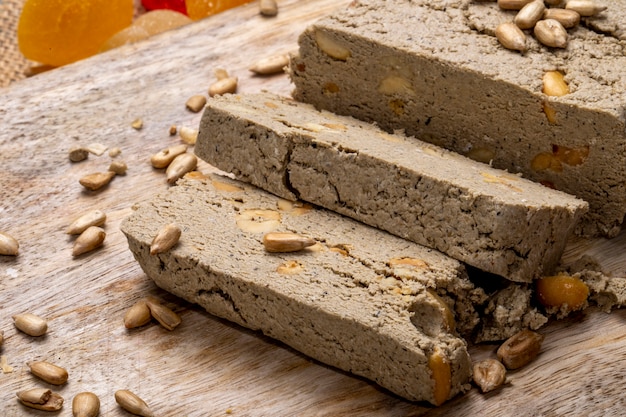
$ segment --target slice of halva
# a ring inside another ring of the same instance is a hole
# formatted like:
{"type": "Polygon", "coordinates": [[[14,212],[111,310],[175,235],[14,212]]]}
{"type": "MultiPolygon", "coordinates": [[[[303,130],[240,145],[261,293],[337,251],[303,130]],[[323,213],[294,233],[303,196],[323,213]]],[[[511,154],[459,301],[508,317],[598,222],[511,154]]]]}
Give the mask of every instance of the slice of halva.
{"type": "Polygon", "coordinates": [[[496,38],[495,29],[499,24],[513,21],[518,11],[501,9],[495,1],[458,0],[359,0],[351,2],[350,6],[312,24],[299,38],[299,54],[294,55],[290,66],[295,98],[327,110],[376,123],[387,131],[402,129],[408,134],[509,171],[523,173],[525,177],[577,196],[589,203],[590,208],[577,227],[577,232],[587,235],[617,236],[626,213],[626,114],[626,0],[592,0],[607,9],[596,16],[582,18],[579,25],[566,31],[568,42],[565,48],[543,47],[528,30],[525,54],[505,49],[496,38]],[[559,73],[567,86],[556,95],[544,88],[543,80],[546,75],[559,73]]]}
{"type": "Polygon", "coordinates": [[[389,134],[368,123],[322,111],[317,111],[313,106],[265,93],[250,95],[227,95],[209,100],[203,115],[195,151],[200,158],[223,170],[286,199],[299,199],[316,204],[412,241],[438,250],[451,257],[488,272],[519,282],[529,282],[543,274],[550,273],[559,260],[567,240],[577,221],[587,209],[587,203],[574,197],[420,141],[397,134],[389,134]]]}
{"type": "Polygon", "coordinates": [[[146,274],[165,290],[205,308],[208,312],[270,336],[319,361],[366,378],[407,399],[438,404],[468,389],[471,363],[464,340],[456,335],[454,315],[475,326],[478,318],[471,301],[484,301],[484,292],[471,284],[461,263],[434,251],[328,211],[286,201],[243,183],[216,176],[208,179],[184,179],[164,194],[138,205],[122,226],[132,252],[146,274]],[[302,251],[290,253],[269,253],[263,246],[263,236],[270,231],[296,233],[313,239],[318,243],[302,251]],[[180,240],[173,250],[150,256],[150,243],[161,227],[174,222],[183,230],[180,240]]]}

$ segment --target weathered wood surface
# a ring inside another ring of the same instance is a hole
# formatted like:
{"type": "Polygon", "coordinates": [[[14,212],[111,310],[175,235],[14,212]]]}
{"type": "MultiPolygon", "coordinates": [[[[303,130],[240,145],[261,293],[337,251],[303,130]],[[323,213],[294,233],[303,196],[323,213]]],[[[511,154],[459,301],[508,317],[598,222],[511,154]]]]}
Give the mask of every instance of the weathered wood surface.
{"type": "MultiPolygon", "coordinates": [[[[437,409],[401,400],[368,382],[324,366],[262,336],[220,320],[156,288],[133,259],[118,225],[131,211],[132,204],[167,189],[163,173],[152,169],[147,161],[152,154],[180,140],[167,134],[170,124],[196,126],[200,118],[183,107],[188,96],[205,92],[217,67],[225,68],[240,78],[240,93],[266,89],[287,95],[292,89],[286,77],[252,77],[246,69],[251,62],[271,54],[295,49],[297,36],[307,23],[348,1],[324,0],[284,0],[277,19],[259,18],[255,3],[137,45],[133,45],[17,83],[0,93],[0,230],[13,234],[22,243],[18,258],[0,257],[0,327],[6,339],[1,351],[15,372],[0,375],[0,414],[4,416],[50,415],[21,407],[14,394],[19,390],[37,386],[52,387],[66,398],[66,407],[57,415],[69,416],[73,394],[86,390],[96,392],[102,400],[102,416],[125,416],[113,399],[115,389],[132,389],[151,405],[157,416],[280,416],[365,415],[376,416],[441,415],[589,416],[624,415],[626,381],[621,364],[626,357],[625,311],[608,314],[594,311],[545,327],[546,340],[540,358],[524,369],[510,374],[510,384],[499,392],[484,396],[475,389],[437,409]],[[66,154],[71,146],[96,142],[120,148],[130,171],[99,192],[85,192],[78,182],[81,175],[106,169],[111,159],[107,154],[71,165],[66,154]],[[108,214],[106,246],[74,260],[71,255],[72,240],[63,231],[76,216],[91,209],[102,209],[108,214]],[[171,333],[154,324],[132,331],[125,330],[121,318],[134,301],[146,295],[156,296],[181,314],[184,323],[171,333]],[[71,375],[68,383],[61,387],[47,386],[30,375],[24,362],[42,358],[66,367],[71,375]],[[29,311],[49,319],[49,332],[44,338],[31,338],[15,330],[10,316],[29,311]],[[144,128],[138,132],[129,126],[135,118],[143,118],[144,128]]],[[[611,241],[574,241],[568,250],[570,260],[587,251],[618,276],[626,274],[625,234],[611,241]]],[[[493,355],[495,346],[472,347],[475,359],[493,355]]],[[[207,173],[212,168],[202,163],[201,170],[207,173]]]]}

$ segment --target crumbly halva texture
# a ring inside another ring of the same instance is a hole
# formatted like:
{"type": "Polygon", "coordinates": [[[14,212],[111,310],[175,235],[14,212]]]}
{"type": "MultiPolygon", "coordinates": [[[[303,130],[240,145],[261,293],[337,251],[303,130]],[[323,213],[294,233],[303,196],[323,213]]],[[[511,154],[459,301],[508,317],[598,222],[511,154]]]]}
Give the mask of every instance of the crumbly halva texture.
{"type": "Polygon", "coordinates": [[[404,130],[406,134],[436,144],[510,172],[522,173],[525,177],[577,196],[590,203],[590,209],[576,228],[577,234],[613,236],[619,232],[626,210],[626,74],[626,0],[594,1],[608,8],[596,17],[583,18],[580,25],[568,30],[568,48],[547,48],[528,35],[528,51],[524,54],[503,48],[494,35],[497,24],[512,21],[516,12],[501,10],[495,2],[463,0],[363,0],[352,2],[349,7],[311,25],[299,38],[299,52],[291,57],[290,74],[295,85],[294,98],[333,112],[377,123],[387,131],[404,130]],[[542,93],[542,78],[547,71],[558,71],[564,74],[571,93],[558,97],[542,93]]]}
{"type": "Polygon", "coordinates": [[[474,305],[485,302],[485,293],[471,284],[462,264],[439,253],[328,211],[284,200],[243,183],[216,176],[205,180],[182,179],[166,193],[136,206],[133,214],[124,220],[122,227],[134,256],[148,276],[164,289],[204,308],[211,313],[272,337],[317,360],[366,378],[407,399],[438,404],[468,389],[471,364],[465,341],[456,334],[470,331],[479,322],[474,305]],[[265,251],[262,241],[264,234],[271,231],[292,232],[315,239],[318,243],[300,252],[288,253],[270,253],[265,251]],[[174,222],[183,230],[180,240],[173,250],[150,256],[150,243],[161,227],[174,222]]]}
{"type": "Polygon", "coordinates": [[[210,164],[286,199],[301,199],[324,207],[412,241],[435,249],[477,268],[515,281],[528,282],[550,272],[557,265],[568,237],[587,207],[584,201],[426,143],[400,135],[387,133],[368,123],[318,110],[312,106],[266,93],[260,94],[223,96],[209,100],[201,121],[195,153],[210,164]]]}

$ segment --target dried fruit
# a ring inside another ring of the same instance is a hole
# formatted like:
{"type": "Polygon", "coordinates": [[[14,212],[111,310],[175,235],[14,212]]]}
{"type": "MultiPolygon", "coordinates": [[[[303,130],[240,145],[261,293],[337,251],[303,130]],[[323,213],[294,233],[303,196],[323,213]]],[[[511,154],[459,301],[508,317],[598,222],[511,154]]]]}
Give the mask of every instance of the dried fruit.
{"type": "Polygon", "coordinates": [[[61,66],[87,57],[97,53],[101,44],[113,34],[131,24],[133,16],[133,0],[48,0],[44,1],[30,0],[24,2],[18,25],[17,35],[20,49],[28,59],[54,66],[61,66]]]}
{"type": "Polygon", "coordinates": [[[546,9],[543,0],[535,0],[523,6],[517,14],[514,19],[514,23],[521,29],[529,29],[535,26],[535,25],[542,17],[546,9]]]}
{"type": "Polygon", "coordinates": [[[570,92],[569,87],[565,81],[564,76],[561,72],[557,71],[547,71],[543,77],[543,83],[542,92],[549,96],[562,96],[567,94],[570,92]]]}
{"type": "Polygon", "coordinates": [[[561,275],[551,276],[541,278],[535,281],[537,296],[541,304],[548,309],[552,309],[567,314],[573,311],[581,309],[586,305],[589,294],[589,288],[580,278],[562,274],[561,275]]]}
{"type": "Polygon", "coordinates": [[[69,158],[71,162],[79,162],[87,159],[89,154],[88,150],[85,149],[81,147],[74,147],[70,149],[69,154],[69,158]]]}
{"type": "Polygon", "coordinates": [[[444,355],[439,347],[436,347],[434,351],[429,358],[428,365],[431,371],[431,377],[434,383],[433,390],[434,404],[439,405],[446,401],[450,395],[451,389],[451,379],[452,381],[450,362],[444,355]]]}
{"type": "Polygon", "coordinates": [[[123,161],[112,161],[108,169],[109,172],[113,172],[117,175],[125,175],[127,170],[127,164],[123,161]]]}
{"type": "Polygon", "coordinates": [[[66,231],[66,233],[71,235],[80,234],[84,231],[91,226],[100,226],[104,224],[106,220],[106,214],[99,210],[93,210],[83,215],[78,218],[70,225],[66,231]]]}
{"type": "Polygon", "coordinates": [[[74,256],[78,256],[85,253],[89,252],[101,246],[106,238],[106,233],[102,228],[95,226],[90,226],[83,232],[79,235],[74,244],[72,254],[74,256]]]}
{"type": "Polygon", "coordinates": [[[146,403],[142,399],[132,392],[128,390],[117,390],[114,395],[116,402],[125,410],[133,414],[144,417],[154,417],[154,415],[146,403]]]}
{"type": "Polygon", "coordinates": [[[201,95],[194,95],[189,98],[186,102],[186,108],[195,113],[196,113],[202,110],[206,104],[207,100],[205,96],[201,95]]]}
{"type": "Polygon", "coordinates": [[[110,183],[114,176],[116,172],[108,171],[106,172],[99,172],[87,175],[83,177],[79,180],[79,183],[91,191],[95,191],[101,188],[110,183]]]}
{"type": "Polygon", "coordinates": [[[73,417],[94,417],[98,416],[100,408],[100,401],[97,395],[91,392],[82,392],[75,395],[72,404],[72,409],[73,417]]]}
{"type": "Polygon", "coordinates": [[[272,232],[264,235],[263,239],[263,243],[266,251],[274,253],[285,252],[292,252],[299,251],[307,247],[314,245],[317,242],[313,239],[293,233],[285,232],[272,232]]]}
{"type": "Polygon", "coordinates": [[[269,75],[284,72],[284,68],[288,66],[289,62],[289,56],[286,54],[280,54],[261,59],[250,66],[249,70],[259,75],[269,75]]]}
{"type": "Polygon", "coordinates": [[[13,256],[17,256],[19,252],[19,243],[15,238],[8,234],[0,232],[0,255],[13,256]]]}
{"type": "Polygon", "coordinates": [[[539,354],[544,337],[539,333],[528,330],[522,330],[509,338],[497,349],[497,358],[505,365],[507,369],[517,369],[529,363],[539,354]]]}
{"type": "Polygon", "coordinates": [[[46,321],[40,317],[34,314],[30,313],[24,313],[13,316],[14,323],[17,329],[21,331],[30,336],[36,337],[44,335],[47,331],[48,326],[46,321]]]}
{"type": "Polygon", "coordinates": [[[487,359],[474,363],[473,368],[473,380],[483,393],[486,393],[494,390],[503,385],[506,379],[506,368],[500,361],[493,359],[487,359]]]}
{"type": "Polygon", "coordinates": [[[182,177],[187,173],[193,170],[197,167],[197,158],[195,155],[188,153],[184,153],[177,156],[167,167],[166,172],[167,181],[170,185],[175,182],[182,177]]]}
{"type": "Polygon", "coordinates": [[[187,145],[182,144],[169,147],[159,152],[151,157],[151,163],[154,168],[166,168],[177,156],[186,152],[188,147],[187,145]]]}
{"type": "Polygon", "coordinates": [[[500,24],[496,27],[495,32],[496,37],[501,44],[506,48],[523,52],[527,50],[526,40],[526,36],[522,30],[513,22],[508,22],[500,24]]]}
{"type": "Polygon", "coordinates": [[[59,366],[43,361],[35,361],[27,364],[29,367],[32,374],[40,378],[46,382],[55,385],[61,385],[66,383],[68,379],[68,374],[67,370],[59,366]]]}
{"type": "Polygon", "coordinates": [[[151,314],[162,326],[171,331],[179,325],[182,321],[179,315],[172,310],[161,304],[156,300],[152,298],[148,298],[146,302],[151,314]]]}
{"type": "Polygon", "coordinates": [[[124,324],[127,329],[130,329],[140,327],[150,322],[152,317],[150,310],[145,300],[140,300],[133,305],[126,313],[124,317],[124,324]]]}
{"type": "Polygon", "coordinates": [[[562,48],[566,48],[568,43],[568,34],[564,27],[557,20],[551,19],[545,19],[537,22],[533,32],[538,41],[544,45],[549,47],[562,48]]]}
{"type": "Polygon", "coordinates": [[[278,7],[276,1],[277,0],[260,0],[259,2],[259,6],[260,14],[264,16],[276,16],[278,13],[278,7]]]}

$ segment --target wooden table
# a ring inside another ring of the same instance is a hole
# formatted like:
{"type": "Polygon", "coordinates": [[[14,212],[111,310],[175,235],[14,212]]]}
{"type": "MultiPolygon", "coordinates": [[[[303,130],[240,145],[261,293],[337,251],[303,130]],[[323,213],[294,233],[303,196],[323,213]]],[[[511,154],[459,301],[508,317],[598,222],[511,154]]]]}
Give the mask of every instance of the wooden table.
{"type": "MultiPolygon", "coordinates": [[[[163,173],[150,168],[149,156],[181,139],[167,133],[171,125],[197,127],[200,115],[189,112],[183,104],[190,95],[206,93],[215,69],[221,66],[240,78],[240,92],[255,92],[265,89],[287,95],[292,88],[286,76],[254,77],[246,70],[252,62],[272,54],[296,49],[296,39],[306,24],[349,1],[323,0],[284,0],[277,18],[261,18],[255,3],[190,26],[13,84],[0,92],[0,229],[15,236],[22,244],[18,258],[0,256],[0,325],[6,339],[1,351],[15,371],[0,375],[0,407],[2,416],[50,415],[22,407],[15,398],[16,391],[37,386],[47,386],[63,394],[67,404],[58,415],[71,416],[71,398],[80,391],[94,391],[101,399],[103,416],[127,416],[115,403],[112,393],[126,387],[146,399],[158,416],[402,416],[433,415],[600,416],[624,414],[626,381],[621,365],[626,357],[625,311],[606,313],[592,310],[542,329],[546,338],[541,356],[527,368],[509,374],[510,384],[498,392],[483,396],[475,389],[437,409],[405,401],[368,382],[319,364],[272,340],[216,318],[155,287],[134,260],[119,229],[120,221],[131,213],[132,205],[168,188],[163,173]],[[77,180],[85,174],[106,169],[111,159],[107,154],[70,164],[67,151],[73,146],[97,142],[121,149],[129,168],[127,176],[117,178],[102,192],[86,192],[77,180]],[[100,250],[72,259],[72,238],[63,232],[75,217],[94,208],[108,213],[106,243],[100,250]],[[148,294],[158,298],[181,314],[184,323],[171,333],[154,323],[130,332],[122,324],[123,314],[136,300],[148,294]],[[31,376],[25,363],[32,360],[47,360],[69,369],[70,381],[62,387],[49,386],[31,376]],[[41,338],[31,338],[13,328],[11,315],[31,311],[49,320],[49,333],[41,338]],[[134,130],[130,123],[141,117],[144,129],[134,130]]],[[[616,276],[626,274],[625,234],[613,240],[574,241],[565,255],[572,259],[589,252],[616,276]]],[[[494,355],[495,344],[470,348],[476,359],[494,355]]],[[[213,169],[204,163],[199,168],[207,173],[213,169]]]]}

